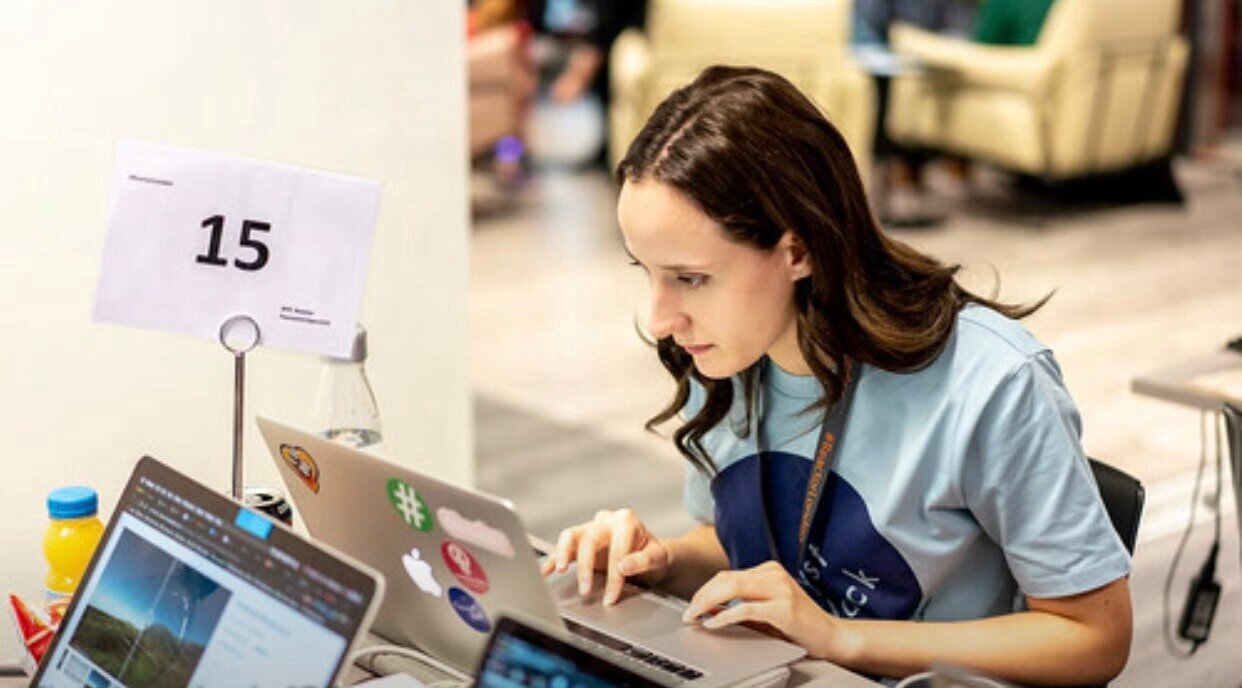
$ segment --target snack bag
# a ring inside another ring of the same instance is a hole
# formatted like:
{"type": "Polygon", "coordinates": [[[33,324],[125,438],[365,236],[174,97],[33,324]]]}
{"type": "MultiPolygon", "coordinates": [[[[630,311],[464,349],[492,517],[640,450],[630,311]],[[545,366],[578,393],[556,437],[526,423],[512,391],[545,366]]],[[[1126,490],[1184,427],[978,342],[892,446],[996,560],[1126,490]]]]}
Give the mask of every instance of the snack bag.
{"type": "Polygon", "coordinates": [[[19,643],[24,650],[20,658],[21,665],[28,675],[32,675],[48,649],[61,620],[68,602],[67,598],[49,603],[45,609],[36,611],[14,594],[10,594],[9,599],[15,629],[18,635],[19,643]]]}

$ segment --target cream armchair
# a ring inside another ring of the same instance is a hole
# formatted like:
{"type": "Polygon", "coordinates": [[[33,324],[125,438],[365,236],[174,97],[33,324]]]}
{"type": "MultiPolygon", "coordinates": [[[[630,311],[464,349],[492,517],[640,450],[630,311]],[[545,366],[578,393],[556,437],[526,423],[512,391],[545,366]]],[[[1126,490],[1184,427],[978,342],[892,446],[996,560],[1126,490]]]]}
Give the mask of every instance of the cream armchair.
{"type": "Polygon", "coordinates": [[[1050,180],[1123,170],[1165,157],[1171,150],[1188,50],[1178,31],[1181,0],[1057,0],[1051,9],[1036,45],[1029,47],[988,46],[943,37],[906,26],[893,26],[889,40],[895,52],[916,58],[929,67],[923,72],[899,77],[893,80],[886,126],[888,137],[901,144],[951,152],[1050,180]]]}
{"type": "Polygon", "coordinates": [[[689,83],[702,69],[713,64],[752,65],[770,69],[786,76],[822,107],[850,145],[865,181],[870,161],[876,118],[875,88],[872,80],[849,58],[852,0],[649,0],[646,31],[626,30],[613,44],[610,57],[609,157],[614,167],[657,105],[675,89],[689,83]]]}

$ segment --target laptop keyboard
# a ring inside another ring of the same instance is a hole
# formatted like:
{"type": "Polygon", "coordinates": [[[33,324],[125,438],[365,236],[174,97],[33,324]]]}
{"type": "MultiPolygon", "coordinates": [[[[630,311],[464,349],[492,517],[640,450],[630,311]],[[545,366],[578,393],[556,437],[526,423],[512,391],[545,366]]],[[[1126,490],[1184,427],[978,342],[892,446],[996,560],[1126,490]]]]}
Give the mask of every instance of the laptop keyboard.
{"type": "Polygon", "coordinates": [[[608,655],[614,653],[663,673],[672,675],[686,681],[694,680],[704,676],[703,672],[642,647],[634,645],[622,639],[605,633],[567,618],[561,617],[568,629],[577,636],[586,640],[591,644],[603,648],[608,655]]]}

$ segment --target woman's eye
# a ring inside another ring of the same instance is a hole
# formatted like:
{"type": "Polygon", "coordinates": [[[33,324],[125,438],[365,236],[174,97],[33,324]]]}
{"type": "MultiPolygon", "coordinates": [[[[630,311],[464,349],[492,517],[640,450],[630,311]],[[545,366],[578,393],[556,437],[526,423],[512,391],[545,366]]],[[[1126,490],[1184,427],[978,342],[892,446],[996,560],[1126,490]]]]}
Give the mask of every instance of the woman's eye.
{"type": "Polygon", "coordinates": [[[708,276],[700,274],[682,274],[677,277],[678,281],[687,286],[694,288],[703,286],[708,281],[708,276]]]}

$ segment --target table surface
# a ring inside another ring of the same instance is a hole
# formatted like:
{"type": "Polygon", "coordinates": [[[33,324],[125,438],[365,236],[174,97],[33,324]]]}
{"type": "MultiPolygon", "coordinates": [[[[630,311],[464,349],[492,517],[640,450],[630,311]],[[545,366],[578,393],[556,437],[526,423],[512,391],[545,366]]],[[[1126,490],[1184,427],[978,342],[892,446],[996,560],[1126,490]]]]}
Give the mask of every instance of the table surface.
{"type": "MultiPolygon", "coordinates": [[[[792,673],[786,688],[875,688],[875,683],[855,673],[825,661],[815,660],[802,660],[791,666],[792,673]]],[[[377,662],[377,667],[385,671],[405,671],[426,683],[445,678],[410,660],[396,660],[392,663],[377,662]]],[[[346,669],[345,684],[350,685],[373,677],[370,673],[356,666],[346,669]]],[[[0,688],[15,688],[28,686],[29,677],[0,677],[0,688]]],[[[369,635],[368,643],[378,640],[369,635]]]]}
{"type": "MultiPolygon", "coordinates": [[[[1195,381],[1212,374],[1236,371],[1242,369],[1242,353],[1230,350],[1223,350],[1210,355],[1174,364],[1168,367],[1139,376],[1132,381],[1132,389],[1136,393],[1207,411],[1221,411],[1226,401],[1242,404],[1242,399],[1213,392],[1201,385],[1196,385],[1195,381]]],[[[1226,421],[1227,431],[1234,437],[1229,446],[1235,447],[1229,451],[1229,461],[1235,500],[1242,506],[1242,426],[1226,421]]],[[[1235,511],[1238,529],[1242,534],[1242,507],[1235,511]]]]}
{"type": "Polygon", "coordinates": [[[1174,364],[1162,369],[1143,374],[1132,381],[1132,390],[1136,393],[1195,408],[1207,410],[1218,410],[1222,405],[1224,399],[1191,384],[1198,378],[1211,374],[1242,368],[1242,354],[1229,350],[1224,350],[1210,355],[1174,364]]]}

